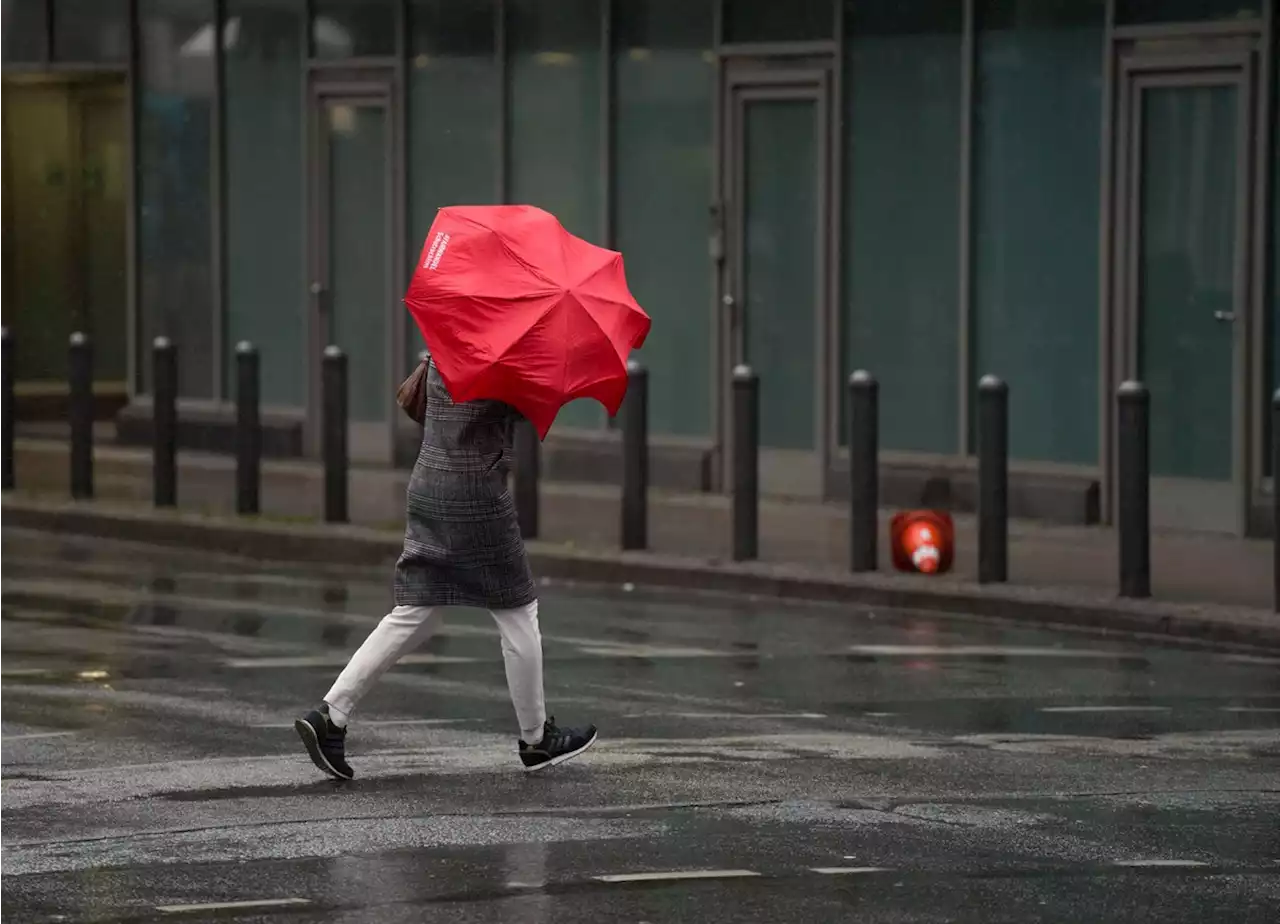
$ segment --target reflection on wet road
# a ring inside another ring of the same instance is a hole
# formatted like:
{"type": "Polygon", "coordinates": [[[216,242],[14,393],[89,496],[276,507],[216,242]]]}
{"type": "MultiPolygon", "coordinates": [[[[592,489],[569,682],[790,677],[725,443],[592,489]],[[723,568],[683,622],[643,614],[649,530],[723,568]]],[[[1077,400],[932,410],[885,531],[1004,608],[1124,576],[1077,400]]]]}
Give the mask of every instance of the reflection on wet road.
{"type": "Polygon", "coordinates": [[[590,755],[538,778],[520,774],[498,640],[488,615],[457,611],[439,636],[386,677],[354,717],[348,748],[358,779],[346,785],[322,779],[296,743],[293,714],[316,700],[389,603],[386,572],[319,570],[5,530],[3,541],[3,918],[16,921],[598,922],[608,921],[1269,921],[1280,898],[1280,660],[1262,655],[1157,647],[1079,634],[839,608],[681,600],[546,588],[542,606],[550,710],[565,722],[596,721],[603,737],[590,755]]]}

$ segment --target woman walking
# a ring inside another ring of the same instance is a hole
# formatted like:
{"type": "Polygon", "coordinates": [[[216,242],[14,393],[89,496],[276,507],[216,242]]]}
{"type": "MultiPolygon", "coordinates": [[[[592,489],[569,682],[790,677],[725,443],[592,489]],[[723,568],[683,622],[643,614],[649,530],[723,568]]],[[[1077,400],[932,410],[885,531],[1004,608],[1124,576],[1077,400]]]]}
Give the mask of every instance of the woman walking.
{"type": "Polygon", "coordinates": [[[596,727],[560,728],[545,712],[537,596],[507,481],[512,441],[519,412],[503,402],[483,400],[454,404],[433,360],[426,359],[423,439],[407,491],[407,523],[402,553],[395,568],[393,607],[353,656],[319,706],[294,723],[315,765],[340,780],[354,778],[344,752],[348,717],[375,682],[404,655],[422,644],[439,628],[442,606],[478,607],[491,611],[499,630],[509,690],[521,732],[517,750],[525,770],[537,771],[573,758],[594,744],[596,727]]]}

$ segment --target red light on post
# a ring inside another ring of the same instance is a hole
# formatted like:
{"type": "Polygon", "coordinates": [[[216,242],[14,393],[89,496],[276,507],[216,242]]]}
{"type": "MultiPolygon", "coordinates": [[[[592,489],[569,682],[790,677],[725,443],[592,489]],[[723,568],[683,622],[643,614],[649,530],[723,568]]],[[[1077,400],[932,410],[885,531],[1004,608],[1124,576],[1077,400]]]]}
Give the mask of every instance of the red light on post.
{"type": "Polygon", "coordinates": [[[944,573],[950,570],[954,556],[954,526],[951,516],[944,511],[928,510],[902,511],[893,517],[890,524],[890,539],[894,566],[897,570],[927,574],[944,573]]]}

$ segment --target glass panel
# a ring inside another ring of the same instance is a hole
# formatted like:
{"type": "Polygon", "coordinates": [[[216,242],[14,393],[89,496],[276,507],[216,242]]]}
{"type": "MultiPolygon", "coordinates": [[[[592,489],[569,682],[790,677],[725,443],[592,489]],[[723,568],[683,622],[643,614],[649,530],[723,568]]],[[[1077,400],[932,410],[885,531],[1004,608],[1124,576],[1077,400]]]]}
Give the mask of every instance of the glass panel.
{"type": "Polygon", "coordinates": [[[1095,465],[1098,460],[1098,261],[1101,99],[1105,5],[1101,0],[1048,6],[1029,0],[984,0],[979,6],[974,143],[974,250],[972,395],[982,374],[996,374],[1007,381],[1010,391],[1010,454],[1015,458],[1095,465]]]}
{"type": "Polygon", "coordinates": [[[724,41],[734,43],[782,42],[832,39],[834,35],[834,0],[793,0],[789,3],[780,3],[775,0],[724,0],[724,41]]]}
{"type": "Polygon", "coordinates": [[[14,249],[20,242],[13,212],[14,185],[18,175],[13,166],[14,151],[17,146],[17,140],[9,126],[9,92],[8,81],[0,77],[0,324],[11,327],[18,323],[14,316],[13,274],[14,270],[14,249]]]}
{"type": "MultiPolygon", "coordinates": [[[[410,214],[409,267],[414,266],[438,208],[456,204],[490,204],[497,201],[500,148],[498,132],[501,115],[499,64],[496,59],[496,0],[414,0],[410,7],[409,160],[410,214]]],[[[420,333],[405,312],[409,328],[406,344],[406,365],[412,367],[424,346],[420,333]]]]}
{"type": "Polygon", "coordinates": [[[819,255],[818,216],[818,106],[811,100],[748,101],[742,108],[743,128],[744,203],[743,208],[744,310],[747,360],[760,376],[760,439],[763,446],[793,449],[815,449],[814,348],[819,255]]]}
{"type": "MultiPolygon", "coordinates": [[[[1270,289],[1270,318],[1264,320],[1264,330],[1270,330],[1269,351],[1264,350],[1264,365],[1271,373],[1263,377],[1264,387],[1270,383],[1263,402],[1264,469],[1265,475],[1274,477],[1273,441],[1271,427],[1273,418],[1269,402],[1276,391],[1280,391],[1280,119],[1273,119],[1271,162],[1271,253],[1267,276],[1270,289]]],[[[1273,93],[1280,99],[1280,68],[1273,68],[1273,93]]],[[[1273,490],[1279,490],[1280,486],[1273,486],[1273,490]]]]}
{"type": "Polygon", "coordinates": [[[332,59],[389,56],[396,53],[394,0],[312,0],[313,20],[311,29],[312,43],[311,53],[315,58],[332,59]]]}
{"type": "Polygon", "coordinates": [[[1116,22],[1122,25],[1163,23],[1183,21],[1226,20],[1261,16],[1263,0],[1116,0],[1116,22]]]}
{"type": "Polygon", "coordinates": [[[710,432],[712,382],[708,374],[711,352],[711,266],[708,258],[709,206],[712,200],[712,117],[715,86],[712,46],[713,12],[711,0],[690,0],[676,5],[665,0],[617,0],[614,8],[616,245],[624,255],[629,288],[655,321],[642,355],[650,370],[650,427],[657,433],[704,436],[710,432]]]}
{"type": "Polygon", "coordinates": [[[0,10],[0,44],[4,63],[19,62],[34,62],[43,60],[46,52],[46,20],[43,0],[3,0],[0,10]]]}
{"type": "Polygon", "coordinates": [[[55,5],[54,59],[63,62],[124,62],[128,54],[128,25],[126,0],[57,0],[55,5]]]}
{"type": "Polygon", "coordinates": [[[139,330],[139,370],[142,391],[150,391],[152,338],[163,333],[179,345],[179,393],[188,397],[212,397],[214,358],[211,343],[215,323],[212,299],[210,168],[213,91],[213,0],[139,0],[138,152],[135,164],[138,202],[139,330]]]}
{"type": "Polygon", "coordinates": [[[16,341],[14,364],[18,380],[66,381],[66,343],[74,322],[68,309],[75,297],[67,267],[73,259],[70,235],[73,193],[70,171],[70,97],[66,85],[20,83],[6,76],[3,87],[3,237],[3,323],[13,330],[16,341]]]}
{"type": "MultiPolygon", "coordinates": [[[[507,0],[507,39],[509,51],[509,143],[511,201],[539,206],[555,214],[569,231],[594,243],[601,240],[602,151],[601,46],[600,4],[595,0],[507,0]]],[[[598,402],[582,400],[569,405],[557,418],[561,426],[601,426],[605,417],[598,402]]]]}
{"type": "MultiPolygon", "coordinates": [[[[906,5],[894,0],[846,1],[844,251],[844,382],[853,368],[866,367],[880,380],[882,448],[893,450],[950,453],[957,451],[958,401],[959,167],[962,4],[933,0],[906,5]]],[[[841,410],[841,443],[847,443],[847,410],[841,410]]],[[[839,387],[841,408],[847,407],[847,389],[839,387]]]]}
{"type": "Polygon", "coordinates": [[[1238,89],[1229,86],[1154,88],[1142,91],[1141,231],[1139,309],[1142,327],[1141,375],[1151,391],[1151,470],[1156,475],[1228,480],[1232,475],[1232,423],[1233,325],[1215,319],[1215,312],[1237,311],[1235,276],[1237,237],[1237,167],[1238,89]]]}
{"type": "Polygon", "coordinates": [[[350,417],[355,422],[383,422],[393,402],[388,392],[386,369],[386,322],[396,301],[388,289],[389,219],[386,185],[389,166],[387,144],[387,113],[384,107],[335,102],[326,105],[325,117],[329,149],[328,232],[332,322],[331,339],[348,354],[350,417]]]}
{"type": "Polygon", "coordinates": [[[303,5],[292,0],[226,0],[224,36],[225,61],[226,231],[226,314],[225,397],[234,398],[234,344],[247,339],[258,347],[261,358],[261,386],[263,403],[296,406],[306,404],[307,309],[304,265],[302,152],[303,138],[302,110],[299,104],[299,75],[303,60],[302,35],[303,5]]]}
{"type": "Polygon", "coordinates": [[[73,264],[72,271],[80,286],[78,303],[94,339],[94,368],[96,380],[124,384],[127,379],[127,313],[126,230],[127,136],[126,92],[123,77],[113,81],[81,85],[75,94],[75,129],[79,139],[79,219],[71,233],[78,233],[82,242],[81,260],[73,264]]]}

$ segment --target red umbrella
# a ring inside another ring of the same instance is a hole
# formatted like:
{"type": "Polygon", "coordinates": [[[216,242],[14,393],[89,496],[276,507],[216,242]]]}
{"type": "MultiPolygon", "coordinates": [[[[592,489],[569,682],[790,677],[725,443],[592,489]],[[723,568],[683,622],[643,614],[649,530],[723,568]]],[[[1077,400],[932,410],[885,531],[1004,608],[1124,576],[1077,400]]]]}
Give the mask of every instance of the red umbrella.
{"type": "Polygon", "coordinates": [[[457,403],[483,398],[503,401],[523,412],[544,439],[559,410],[572,399],[595,398],[613,415],[618,411],[626,391],[628,354],[643,344],[652,323],[626,286],[621,254],[595,246],[568,233],[553,215],[531,206],[459,206],[440,209],[430,231],[404,300],[424,337],[446,386],[457,403]]]}

